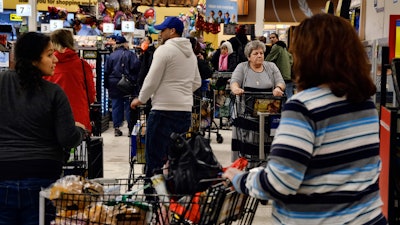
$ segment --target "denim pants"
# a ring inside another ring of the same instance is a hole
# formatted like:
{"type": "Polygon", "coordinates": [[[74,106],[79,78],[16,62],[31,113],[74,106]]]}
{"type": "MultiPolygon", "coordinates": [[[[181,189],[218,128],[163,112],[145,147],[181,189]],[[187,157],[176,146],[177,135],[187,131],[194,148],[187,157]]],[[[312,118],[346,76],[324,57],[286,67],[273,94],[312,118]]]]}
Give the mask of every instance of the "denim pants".
{"type": "Polygon", "coordinates": [[[294,90],[294,82],[290,82],[285,84],[286,86],[285,90],[285,94],[288,100],[291,96],[292,97],[294,90]]]}
{"type": "Polygon", "coordinates": [[[154,170],[161,169],[167,158],[168,149],[172,142],[170,135],[174,132],[179,133],[183,133],[188,132],[191,124],[191,112],[175,111],[164,111],[152,110],[147,121],[145,146],[146,168],[146,176],[150,177],[154,175],[154,170]]]}
{"type": "MultiPolygon", "coordinates": [[[[0,225],[39,225],[39,193],[42,188],[46,188],[57,180],[52,179],[32,178],[25,178],[27,179],[13,180],[4,180],[0,181],[0,225]]],[[[46,201],[46,212],[51,211],[54,216],[55,214],[55,208],[51,206],[50,201],[46,201]]],[[[51,218],[46,215],[46,224],[49,224],[51,218]]]]}
{"type": "Polygon", "coordinates": [[[129,97],[124,97],[122,98],[113,98],[111,102],[112,102],[112,114],[113,126],[114,128],[118,128],[122,126],[125,117],[126,121],[130,122],[130,104],[129,97]]]}

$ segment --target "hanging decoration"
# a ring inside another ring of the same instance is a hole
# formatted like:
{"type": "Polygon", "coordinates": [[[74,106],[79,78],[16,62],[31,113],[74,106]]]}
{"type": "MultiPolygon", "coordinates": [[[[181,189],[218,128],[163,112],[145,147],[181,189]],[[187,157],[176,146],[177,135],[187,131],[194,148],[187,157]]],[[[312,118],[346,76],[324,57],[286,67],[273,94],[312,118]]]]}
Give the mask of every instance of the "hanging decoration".
{"type": "Polygon", "coordinates": [[[218,34],[220,31],[220,26],[219,24],[215,22],[211,23],[207,21],[205,21],[205,17],[206,5],[202,4],[198,4],[196,8],[197,12],[197,16],[196,20],[195,25],[196,30],[203,31],[207,33],[218,34]]]}
{"type": "Polygon", "coordinates": [[[156,19],[156,14],[154,8],[150,8],[146,9],[143,15],[143,16],[145,19],[146,24],[147,28],[147,31],[151,34],[156,34],[160,33],[154,28],[154,26],[156,19]]]}

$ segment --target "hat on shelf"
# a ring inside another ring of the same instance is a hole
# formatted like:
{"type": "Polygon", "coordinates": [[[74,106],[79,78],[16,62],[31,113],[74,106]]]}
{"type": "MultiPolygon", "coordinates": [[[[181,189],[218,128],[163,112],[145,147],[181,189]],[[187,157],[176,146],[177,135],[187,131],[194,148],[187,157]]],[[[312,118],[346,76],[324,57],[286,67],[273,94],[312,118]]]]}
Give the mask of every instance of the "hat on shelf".
{"type": "Polygon", "coordinates": [[[167,28],[172,29],[170,28],[175,28],[177,33],[183,33],[184,27],[183,23],[179,18],[175,17],[168,17],[160,24],[153,27],[158,30],[163,30],[167,28]]]}
{"type": "Polygon", "coordinates": [[[122,44],[127,42],[127,41],[124,37],[120,36],[116,36],[115,38],[116,42],[116,44],[122,44]]]}

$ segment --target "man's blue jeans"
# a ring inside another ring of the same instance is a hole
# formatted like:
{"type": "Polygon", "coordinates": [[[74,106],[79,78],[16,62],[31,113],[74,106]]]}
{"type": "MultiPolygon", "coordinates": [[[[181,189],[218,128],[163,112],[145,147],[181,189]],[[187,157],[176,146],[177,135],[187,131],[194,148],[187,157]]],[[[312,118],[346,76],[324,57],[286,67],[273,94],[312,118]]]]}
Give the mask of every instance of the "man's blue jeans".
{"type": "Polygon", "coordinates": [[[118,128],[122,126],[124,119],[124,115],[127,122],[130,122],[130,104],[129,97],[124,97],[122,98],[113,98],[111,102],[112,102],[112,114],[113,126],[114,128],[118,128]]]}
{"type": "Polygon", "coordinates": [[[161,169],[167,158],[168,149],[172,143],[170,136],[173,132],[178,133],[183,133],[188,132],[191,124],[191,112],[175,111],[164,111],[152,110],[149,115],[147,122],[146,133],[145,150],[146,164],[146,176],[150,177],[154,175],[154,170],[161,169]]]}
{"type": "MultiPolygon", "coordinates": [[[[54,179],[26,178],[27,179],[15,180],[4,180],[0,181],[0,225],[39,225],[39,193],[42,188],[46,188],[56,181],[54,179]]],[[[54,216],[55,214],[55,209],[48,204],[52,204],[48,200],[46,203],[46,213],[51,209],[54,216]]],[[[47,222],[49,222],[49,218],[46,218],[47,222]]]]}

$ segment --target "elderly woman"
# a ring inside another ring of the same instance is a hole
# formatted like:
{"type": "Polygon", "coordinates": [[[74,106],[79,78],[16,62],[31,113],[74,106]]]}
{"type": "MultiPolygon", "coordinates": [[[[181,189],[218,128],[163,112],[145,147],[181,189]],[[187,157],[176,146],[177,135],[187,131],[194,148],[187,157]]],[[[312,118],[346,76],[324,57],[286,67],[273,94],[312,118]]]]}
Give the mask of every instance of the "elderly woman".
{"type": "MultiPolygon", "coordinates": [[[[275,96],[283,96],[285,88],[285,83],[278,68],[274,63],[264,61],[265,44],[258,40],[254,40],[246,44],[244,52],[249,61],[238,64],[238,65],[232,74],[230,85],[231,92],[235,95],[239,96],[245,92],[271,92],[275,96]]],[[[248,104],[241,98],[237,97],[234,111],[232,116],[233,120],[232,137],[232,161],[233,161],[240,155],[258,155],[259,148],[258,137],[258,118],[249,118],[244,116],[244,110],[237,106],[248,104]],[[247,125],[254,124],[255,126],[251,127],[247,125]]]]}
{"type": "Polygon", "coordinates": [[[213,57],[211,61],[213,66],[214,71],[227,72],[233,72],[238,64],[236,58],[237,58],[233,51],[233,49],[232,44],[228,41],[224,41],[220,46],[219,51],[216,52],[213,56],[213,57]]]}

